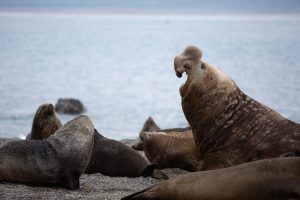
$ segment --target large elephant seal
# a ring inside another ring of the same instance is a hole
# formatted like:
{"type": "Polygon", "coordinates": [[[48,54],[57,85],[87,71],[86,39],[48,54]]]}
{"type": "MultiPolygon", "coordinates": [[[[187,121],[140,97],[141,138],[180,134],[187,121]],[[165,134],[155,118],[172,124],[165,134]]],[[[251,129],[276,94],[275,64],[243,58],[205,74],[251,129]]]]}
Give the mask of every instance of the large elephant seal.
{"type": "Polygon", "coordinates": [[[138,148],[143,150],[148,160],[152,163],[156,163],[159,169],[168,168],[179,168],[190,171],[198,171],[201,169],[202,163],[199,159],[192,132],[190,129],[190,127],[182,128],[160,129],[158,125],[155,122],[151,116],[145,122],[143,127],[140,133],[140,140],[138,144],[132,148],[138,148]]]}
{"type": "Polygon", "coordinates": [[[187,78],[185,84],[180,87],[180,92],[182,99],[182,108],[188,121],[191,126],[197,148],[200,156],[203,161],[203,170],[227,167],[250,161],[268,158],[277,157],[287,152],[299,152],[300,148],[300,125],[285,118],[276,112],[264,105],[254,100],[242,92],[232,79],[216,67],[202,60],[202,54],[201,50],[193,46],[188,46],[181,55],[175,56],[174,65],[177,77],[181,77],[182,73],[186,72],[187,78]]]}
{"type": "Polygon", "coordinates": [[[44,104],[40,105],[35,114],[32,125],[31,133],[27,135],[26,139],[29,140],[40,140],[48,137],[58,130],[62,125],[56,114],[54,110],[54,106],[51,104],[44,104]]]}
{"type": "Polygon", "coordinates": [[[156,171],[157,165],[155,164],[150,165],[148,161],[141,155],[136,151],[121,142],[111,139],[109,139],[103,136],[95,129],[94,136],[94,146],[90,162],[85,172],[90,174],[95,173],[99,173],[110,176],[125,176],[130,177],[147,176],[151,176],[158,179],[168,179],[167,175],[157,169],[156,171]]]}
{"type": "Polygon", "coordinates": [[[207,171],[195,172],[175,177],[168,180],[126,197],[122,200],[140,200],[155,199],[160,200],[164,199],[189,200],[203,199],[208,200],[272,200],[276,199],[281,200],[296,199],[300,199],[300,158],[294,157],[288,158],[276,158],[256,161],[227,168],[207,171]]]}
{"type": "Polygon", "coordinates": [[[63,187],[69,189],[79,189],[79,178],[86,168],[91,156],[93,147],[94,127],[88,116],[80,116],[70,121],[63,126],[52,135],[43,140],[16,141],[7,143],[0,148],[0,181],[6,181],[31,184],[41,186],[50,186],[63,187]]]}

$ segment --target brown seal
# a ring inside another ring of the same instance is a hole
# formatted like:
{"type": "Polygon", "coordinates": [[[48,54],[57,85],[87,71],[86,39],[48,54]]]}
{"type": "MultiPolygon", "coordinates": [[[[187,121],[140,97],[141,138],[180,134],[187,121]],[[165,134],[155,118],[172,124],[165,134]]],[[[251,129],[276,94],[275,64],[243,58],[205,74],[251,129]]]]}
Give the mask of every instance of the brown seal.
{"type": "Polygon", "coordinates": [[[227,168],[190,173],[172,178],[160,184],[155,185],[126,197],[122,200],[140,200],[155,199],[160,200],[164,199],[191,200],[201,199],[212,200],[255,200],[269,200],[280,199],[284,200],[291,199],[300,199],[300,158],[294,157],[290,157],[288,158],[276,158],[256,161],[227,168]]]}
{"type": "Polygon", "coordinates": [[[7,143],[0,148],[0,181],[6,181],[30,184],[41,186],[51,186],[62,187],[70,189],[79,189],[79,178],[86,168],[90,159],[92,153],[93,145],[94,127],[88,116],[80,116],[67,123],[54,133],[54,134],[43,140],[15,141],[7,143]]]}
{"type": "Polygon", "coordinates": [[[151,164],[139,153],[128,146],[119,141],[107,138],[103,136],[95,129],[94,136],[94,146],[90,162],[85,172],[90,174],[95,173],[99,173],[110,176],[125,176],[130,177],[147,176],[151,176],[158,179],[168,179],[167,175],[160,171],[156,170],[157,166],[156,164],[151,164]]]}
{"type": "MultiPolygon", "coordinates": [[[[96,173],[101,173],[105,175],[114,176],[126,176],[130,177],[143,176],[151,176],[158,179],[167,179],[168,177],[162,172],[156,169],[158,164],[149,164],[147,160],[137,152],[131,148],[121,142],[106,138],[103,136],[95,129],[94,132],[94,142],[92,154],[87,168],[84,172],[89,174],[96,173]]],[[[36,139],[40,140],[44,139],[48,137],[54,133],[56,128],[58,129],[61,124],[59,120],[55,114],[52,104],[42,104],[39,108],[33,122],[33,130],[31,135],[31,139],[36,139]],[[36,131],[38,127],[40,131],[36,131]]]]}
{"type": "Polygon", "coordinates": [[[141,140],[136,144],[131,147],[136,150],[143,151],[144,149],[143,139],[142,138],[144,133],[147,132],[179,132],[184,132],[190,130],[191,130],[190,126],[183,128],[177,128],[161,129],[156,123],[152,117],[150,116],[144,123],[144,124],[139,134],[139,138],[141,140]]]}
{"type": "Polygon", "coordinates": [[[159,169],[166,168],[179,168],[184,169],[190,171],[200,171],[202,164],[198,157],[196,147],[194,141],[192,132],[189,127],[183,128],[177,128],[165,129],[161,130],[155,122],[151,116],[146,121],[140,133],[140,142],[134,148],[138,147],[144,151],[145,155],[152,164],[157,163],[159,169]]]}
{"type": "Polygon", "coordinates": [[[185,71],[188,77],[184,85],[180,86],[180,92],[182,99],[182,108],[187,119],[192,128],[195,141],[200,156],[204,163],[203,170],[220,168],[260,159],[276,157],[287,152],[299,152],[300,148],[300,125],[283,117],[278,113],[254,100],[242,92],[232,79],[216,67],[202,60],[202,54],[201,50],[193,46],[188,46],[181,55],[175,56],[174,65],[177,77],[181,77],[185,71]]]}
{"type": "Polygon", "coordinates": [[[157,163],[159,169],[166,168],[179,168],[190,171],[197,171],[201,170],[202,164],[201,160],[199,158],[196,147],[194,141],[193,134],[191,130],[180,132],[144,132],[142,135],[142,139],[144,146],[144,151],[146,156],[151,163],[157,163]]]}
{"type": "Polygon", "coordinates": [[[54,110],[54,106],[51,104],[43,104],[41,105],[40,105],[35,114],[32,125],[31,133],[27,135],[26,140],[40,140],[48,137],[58,130],[62,125],[56,114],[54,110]]]}

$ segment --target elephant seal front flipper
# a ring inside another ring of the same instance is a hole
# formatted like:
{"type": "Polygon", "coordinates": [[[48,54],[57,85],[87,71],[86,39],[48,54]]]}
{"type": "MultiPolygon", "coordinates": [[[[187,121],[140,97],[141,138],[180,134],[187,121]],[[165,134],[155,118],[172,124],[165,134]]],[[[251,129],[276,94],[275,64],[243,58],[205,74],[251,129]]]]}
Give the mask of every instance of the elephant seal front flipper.
{"type": "Polygon", "coordinates": [[[22,183],[41,186],[51,186],[62,187],[70,189],[75,189],[79,188],[79,178],[86,168],[90,159],[93,147],[94,127],[88,116],[80,116],[68,122],[58,130],[54,134],[43,140],[15,141],[7,143],[0,148],[0,181],[6,181],[22,183]]]}

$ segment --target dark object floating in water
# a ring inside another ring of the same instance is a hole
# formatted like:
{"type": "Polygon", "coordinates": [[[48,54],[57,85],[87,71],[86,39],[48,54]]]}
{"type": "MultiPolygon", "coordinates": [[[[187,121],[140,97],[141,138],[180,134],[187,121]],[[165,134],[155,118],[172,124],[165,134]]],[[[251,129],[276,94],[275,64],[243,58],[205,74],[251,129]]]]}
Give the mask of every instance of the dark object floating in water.
{"type": "Polygon", "coordinates": [[[57,113],[66,114],[80,114],[86,111],[86,109],[82,103],[82,102],[76,99],[70,98],[59,98],[55,106],[55,110],[57,113]]]}

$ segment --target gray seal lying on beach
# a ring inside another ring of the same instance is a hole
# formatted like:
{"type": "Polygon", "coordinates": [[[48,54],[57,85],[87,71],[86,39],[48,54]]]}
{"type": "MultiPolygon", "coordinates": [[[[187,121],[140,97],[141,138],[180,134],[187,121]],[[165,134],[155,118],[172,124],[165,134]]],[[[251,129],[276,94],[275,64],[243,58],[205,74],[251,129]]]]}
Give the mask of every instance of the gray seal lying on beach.
{"type": "MultiPolygon", "coordinates": [[[[156,169],[158,164],[151,164],[141,155],[137,152],[121,142],[106,138],[103,136],[95,129],[94,134],[93,148],[91,158],[85,172],[90,174],[95,173],[101,173],[105,175],[112,176],[126,176],[130,177],[145,176],[151,176],[158,179],[167,179],[168,177],[162,172],[156,169]]],[[[32,132],[27,138],[36,139],[42,140],[48,137],[61,127],[61,123],[57,117],[53,108],[53,104],[42,104],[39,108],[37,112],[33,121],[33,125],[32,132]]]]}
{"type": "Polygon", "coordinates": [[[156,164],[151,164],[141,155],[136,151],[121,142],[111,139],[109,139],[103,136],[95,129],[94,136],[94,147],[90,162],[86,170],[86,173],[99,173],[110,176],[126,176],[130,177],[147,176],[151,176],[158,179],[168,179],[167,175],[160,171],[156,170],[157,166],[156,164]]]}
{"type": "Polygon", "coordinates": [[[166,168],[179,168],[190,171],[197,171],[201,170],[202,164],[199,158],[195,144],[192,131],[191,132],[190,127],[182,128],[177,128],[167,129],[161,130],[159,127],[150,116],[146,121],[140,133],[140,142],[132,148],[138,148],[144,151],[145,155],[151,163],[157,163],[159,169],[166,168]]]}
{"type": "Polygon", "coordinates": [[[88,116],[80,116],[68,122],[58,130],[54,134],[43,140],[33,140],[25,141],[25,140],[9,142],[0,148],[0,181],[6,181],[30,184],[40,186],[52,186],[61,187],[69,189],[79,189],[79,179],[81,175],[85,170],[89,162],[92,152],[93,147],[94,127],[88,116]]]}
{"type": "Polygon", "coordinates": [[[294,157],[286,157],[284,158],[277,158],[255,161],[227,168],[205,171],[189,173],[190,174],[181,175],[145,189],[123,198],[121,200],[143,200],[152,199],[161,200],[165,199],[188,200],[196,200],[200,199],[211,200],[271,200],[277,199],[279,200],[300,199],[300,158],[294,157]]]}
{"type": "Polygon", "coordinates": [[[62,125],[56,114],[54,110],[54,106],[51,104],[44,104],[40,105],[35,114],[32,125],[31,133],[27,135],[26,140],[40,140],[48,137],[51,135],[62,126],[62,125]]]}
{"type": "Polygon", "coordinates": [[[182,98],[182,108],[186,118],[191,126],[196,146],[201,159],[203,159],[203,170],[213,169],[227,167],[251,161],[267,158],[277,157],[288,152],[299,152],[300,148],[300,125],[285,118],[276,112],[264,105],[254,100],[242,92],[232,79],[216,67],[202,60],[202,54],[201,50],[194,46],[188,46],[181,55],[176,56],[174,60],[174,66],[177,77],[181,77],[185,71],[187,75],[187,80],[180,88],[180,94],[182,98]]]}

